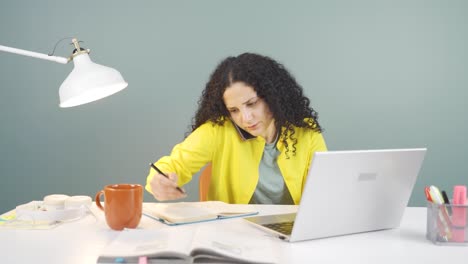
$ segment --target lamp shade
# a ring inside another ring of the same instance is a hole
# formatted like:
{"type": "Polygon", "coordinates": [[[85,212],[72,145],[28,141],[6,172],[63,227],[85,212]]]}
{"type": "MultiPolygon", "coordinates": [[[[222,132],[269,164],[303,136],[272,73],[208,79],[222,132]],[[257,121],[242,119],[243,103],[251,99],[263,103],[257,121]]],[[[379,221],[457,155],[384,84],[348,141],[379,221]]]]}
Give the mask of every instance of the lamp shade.
{"type": "Polygon", "coordinates": [[[73,57],[74,64],[74,68],[59,88],[60,107],[71,107],[95,101],[113,94],[122,90],[128,86],[128,84],[123,78],[119,71],[109,67],[97,64],[92,61],[87,53],[83,53],[73,57]]]}

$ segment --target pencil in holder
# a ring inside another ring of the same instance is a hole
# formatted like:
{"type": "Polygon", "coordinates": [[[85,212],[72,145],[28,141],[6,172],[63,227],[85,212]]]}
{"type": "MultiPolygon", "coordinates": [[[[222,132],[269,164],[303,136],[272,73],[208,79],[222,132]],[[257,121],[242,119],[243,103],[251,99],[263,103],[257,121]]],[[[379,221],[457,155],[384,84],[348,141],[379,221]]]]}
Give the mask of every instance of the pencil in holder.
{"type": "Polygon", "coordinates": [[[427,221],[426,238],[435,244],[440,245],[453,245],[468,246],[468,205],[459,205],[445,204],[441,205],[429,202],[427,204],[427,221]]]}

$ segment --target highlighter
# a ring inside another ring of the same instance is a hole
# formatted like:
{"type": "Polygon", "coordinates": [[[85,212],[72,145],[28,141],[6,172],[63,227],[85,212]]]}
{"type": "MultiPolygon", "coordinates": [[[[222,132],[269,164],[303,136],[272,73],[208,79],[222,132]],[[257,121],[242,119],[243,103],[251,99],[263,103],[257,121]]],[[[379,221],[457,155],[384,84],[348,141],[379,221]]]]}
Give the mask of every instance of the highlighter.
{"type": "Polygon", "coordinates": [[[457,242],[465,242],[466,214],[466,199],[467,191],[466,186],[458,185],[454,187],[453,196],[452,205],[453,203],[452,210],[452,241],[457,242]]]}

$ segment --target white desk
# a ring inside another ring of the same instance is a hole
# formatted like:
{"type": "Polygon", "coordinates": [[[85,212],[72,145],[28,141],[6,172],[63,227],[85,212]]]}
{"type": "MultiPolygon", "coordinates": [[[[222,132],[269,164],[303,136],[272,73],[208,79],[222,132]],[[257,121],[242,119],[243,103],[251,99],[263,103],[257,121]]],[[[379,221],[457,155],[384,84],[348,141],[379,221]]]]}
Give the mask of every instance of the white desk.
{"type": "MultiPolygon", "coordinates": [[[[460,246],[440,246],[434,245],[425,238],[426,218],[426,208],[407,208],[400,228],[396,229],[293,243],[284,242],[272,237],[276,248],[275,253],[279,255],[278,263],[422,263],[466,263],[468,256],[468,248],[460,246]]],[[[80,264],[95,263],[102,248],[115,237],[118,232],[110,230],[106,225],[103,214],[99,212],[97,221],[91,214],[75,222],[67,223],[50,230],[0,230],[0,249],[1,263],[41,263],[80,264]]],[[[247,229],[254,236],[265,235],[265,233],[241,219],[231,219],[214,222],[202,223],[194,225],[211,225],[222,233],[222,229],[237,228],[247,229]]],[[[254,205],[261,214],[270,214],[279,212],[286,213],[294,212],[297,206],[265,205],[254,205]]],[[[147,229],[172,228],[143,216],[142,220],[138,228],[147,229]]]]}

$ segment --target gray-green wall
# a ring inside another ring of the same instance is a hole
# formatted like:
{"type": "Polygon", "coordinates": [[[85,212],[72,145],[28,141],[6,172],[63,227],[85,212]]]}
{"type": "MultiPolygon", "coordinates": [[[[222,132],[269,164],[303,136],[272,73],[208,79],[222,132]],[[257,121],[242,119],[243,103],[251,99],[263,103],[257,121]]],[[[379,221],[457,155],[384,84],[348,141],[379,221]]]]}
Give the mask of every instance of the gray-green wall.
{"type": "MultiPolygon", "coordinates": [[[[83,42],[82,46],[91,49],[91,58],[96,62],[117,68],[130,84],[126,90],[103,100],[76,108],[62,109],[58,107],[58,88],[72,68],[72,64],[66,65],[0,52],[0,211],[6,211],[18,204],[41,199],[47,194],[56,193],[93,195],[105,184],[127,182],[144,184],[150,162],[170,152],[172,146],[182,140],[195,110],[198,97],[215,65],[224,57],[248,51],[268,55],[284,63],[301,83],[319,114],[329,148],[333,150],[428,147],[428,153],[410,201],[411,206],[425,206],[423,186],[433,184],[449,191],[453,184],[468,183],[467,141],[468,129],[467,106],[468,68],[468,1],[370,1],[63,1],[10,1],[0,4],[0,44],[43,53],[49,53],[57,40],[73,35],[83,42]]],[[[68,56],[73,48],[64,41],[56,50],[57,56],[68,56]]],[[[197,200],[197,181],[193,180],[186,188],[190,194],[187,200],[197,200]]],[[[146,193],[145,201],[153,201],[152,197],[146,193]]]]}

